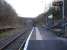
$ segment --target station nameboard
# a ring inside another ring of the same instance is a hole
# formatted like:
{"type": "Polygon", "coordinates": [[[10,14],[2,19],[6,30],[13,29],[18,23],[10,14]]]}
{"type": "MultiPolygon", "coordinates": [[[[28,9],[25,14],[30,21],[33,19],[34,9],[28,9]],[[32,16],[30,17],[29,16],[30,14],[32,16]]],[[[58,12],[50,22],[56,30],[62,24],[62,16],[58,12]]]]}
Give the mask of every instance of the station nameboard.
{"type": "Polygon", "coordinates": [[[59,1],[57,2],[53,2],[53,6],[63,6],[63,1],[59,1]]]}

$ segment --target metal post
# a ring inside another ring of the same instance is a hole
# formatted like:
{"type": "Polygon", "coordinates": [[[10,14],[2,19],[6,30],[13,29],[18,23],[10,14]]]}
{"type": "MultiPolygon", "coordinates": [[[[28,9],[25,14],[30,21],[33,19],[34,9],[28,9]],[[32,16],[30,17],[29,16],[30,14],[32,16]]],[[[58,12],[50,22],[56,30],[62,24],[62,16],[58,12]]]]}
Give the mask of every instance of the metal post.
{"type": "MultiPolygon", "coordinates": [[[[63,23],[64,21],[64,17],[65,19],[64,14],[64,0],[62,0],[63,2],[63,9],[62,7],[63,13],[63,23]]],[[[63,26],[64,28],[64,35],[65,33],[65,25],[63,26]]],[[[63,24],[65,24],[64,22],[63,24]]]]}
{"type": "Polygon", "coordinates": [[[63,3],[63,9],[62,7],[63,11],[63,21],[64,19],[64,0],[62,1],[63,3]]]}

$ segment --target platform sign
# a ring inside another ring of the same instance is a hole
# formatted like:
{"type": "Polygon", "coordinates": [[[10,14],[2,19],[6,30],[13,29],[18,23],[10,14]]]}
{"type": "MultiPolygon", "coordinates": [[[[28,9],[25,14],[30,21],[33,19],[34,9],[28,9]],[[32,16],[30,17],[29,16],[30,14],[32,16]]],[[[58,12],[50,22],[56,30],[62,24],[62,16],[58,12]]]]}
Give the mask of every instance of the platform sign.
{"type": "Polygon", "coordinates": [[[55,1],[54,3],[53,1],[54,12],[53,10],[53,15],[55,19],[62,19],[63,17],[63,1],[55,1]]]}
{"type": "Polygon", "coordinates": [[[57,1],[55,2],[53,2],[53,6],[63,6],[63,1],[58,1],[60,2],[57,1]]]}

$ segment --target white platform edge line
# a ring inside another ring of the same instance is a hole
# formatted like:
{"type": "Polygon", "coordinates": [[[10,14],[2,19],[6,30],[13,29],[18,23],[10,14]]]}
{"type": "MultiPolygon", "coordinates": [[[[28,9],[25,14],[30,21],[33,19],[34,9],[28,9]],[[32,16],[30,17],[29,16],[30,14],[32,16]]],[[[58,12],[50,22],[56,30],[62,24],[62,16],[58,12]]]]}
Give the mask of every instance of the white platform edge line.
{"type": "Polygon", "coordinates": [[[30,35],[29,35],[24,48],[23,50],[27,50],[28,44],[33,31],[34,31],[34,27],[33,27],[31,32],[30,35]]]}
{"type": "Polygon", "coordinates": [[[43,40],[39,30],[36,26],[36,40],[43,40]]]}

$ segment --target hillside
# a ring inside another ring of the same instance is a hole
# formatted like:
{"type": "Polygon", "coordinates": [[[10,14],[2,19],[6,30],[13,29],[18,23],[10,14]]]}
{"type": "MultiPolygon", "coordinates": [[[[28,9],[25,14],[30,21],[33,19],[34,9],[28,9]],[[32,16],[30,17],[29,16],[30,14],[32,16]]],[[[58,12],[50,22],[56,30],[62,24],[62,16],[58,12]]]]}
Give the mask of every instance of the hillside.
{"type": "Polygon", "coordinates": [[[16,19],[17,15],[13,8],[7,3],[3,0],[0,0],[0,29],[8,28],[15,27],[16,26],[15,22],[16,24],[16,19]]]}
{"type": "Polygon", "coordinates": [[[0,0],[0,31],[5,29],[6,31],[6,29],[17,28],[23,28],[24,30],[25,27],[29,27],[29,23],[30,25],[31,26],[30,22],[29,21],[29,20],[32,21],[30,18],[27,18],[19,17],[15,11],[6,1],[2,0],[0,0]]]}

